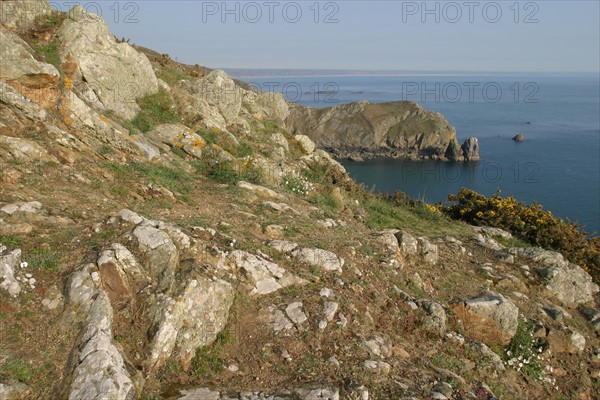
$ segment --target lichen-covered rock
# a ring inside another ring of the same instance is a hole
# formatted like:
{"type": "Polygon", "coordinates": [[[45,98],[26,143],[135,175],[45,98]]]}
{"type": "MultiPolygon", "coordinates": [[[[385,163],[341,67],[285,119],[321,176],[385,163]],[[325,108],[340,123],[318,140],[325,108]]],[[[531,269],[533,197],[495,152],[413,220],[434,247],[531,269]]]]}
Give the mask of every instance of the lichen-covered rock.
{"type": "Polygon", "coordinates": [[[272,327],[275,332],[283,332],[288,331],[294,328],[294,325],[284,312],[273,306],[270,306],[265,312],[265,318],[270,326],[272,327]]]}
{"type": "Polygon", "coordinates": [[[182,391],[183,396],[177,400],[220,400],[221,396],[219,391],[214,391],[207,388],[198,388],[200,389],[182,391]]]}
{"type": "Polygon", "coordinates": [[[159,282],[159,287],[162,291],[168,289],[173,282],[173,276],[179,260],[179,251],[167,233],[159,228],[159,223],[155,221],[145,220],[135,227],[132,233],[133,237],[137,240],[143,259],[142,263],[144,267],[155,280],[159,282]]]}
{"type": "Polygon", "coordinates": [[[585,337],[578,332],[571,328],[563,327],[560,329],[551,329],[546,337],[550,350],[554,353],[567,353],[576,354],[585,350],[586,342],[585,337]]]}
{"type": "Polygon", "coordinates": [[[511,233],[505,230],[499,228],[493,227],[473,227],[473,231],[474,230],[483,234],[488,237],[500,237],[506,239],[510,239],[513,237],[511,233]]]}
{"type": "Polygon", "coordinates": [[[35,121],[45,121],[48,115],[45,109],[40,105],[31,101],[13,87],[5,82],[0,82],[0,103],[2,103],[4,107],[9,107],[16,111],[18,114],[23,115],[35,121]]]}
{"type": "Polygon", "coordinates": [[[291,253],[294,258],[300,261],[327,271],[333,271],[342,272],[342,268],[344,264],[344,259],[339,257],[334,253],[329,251],[317,248],[303,248],[301,249],[296,249],[291,253]]]}
{"type": "Polygon", "coordinates": [[[323,307],[323,316],[325,320],[325,321],[330,322],[334,319],[336,312],[338,311],[339,305],[337,302],[327,301],[329,302],[324,302],[323,307]]]}
{"type": "Polygon", "coordinates": [[[85,85],[94,93],[103,108],[114,111],[117,115],[125,119],[133,119],[139,110],[136,100],[144,96],[158,92],[158,82],[149,60],[127,43],[118,43],[108,27],[101,17],[87,12],[80,6],[76,6],[69,12],[69,16],[62,25],[57,34],[59,38],[64,44],[61,48],[62,61],[66,60],[69,53],[77,67],[74,78],[85,85]]]}
{"type": "Polygon", "coordinates": [[[461,320],[467,331],[479,340],[487,344],[498,343],[507,344],[514,335],[516,334],[519,320],[519,310],[517,306],[505,297],[499,294],[491,292],[484,292],[478,296],[467,300],[454,309],[461,320]]]}
{"type": "Polygon", "coordinates": [[[202,149],[207,145],[203,138],[184,125],[176,124],[165,124],[157,127],[151,131],[145,134],[145,136],[159,145],[163,144],[168,146],[168,147],[181,149],[188,154],[197,158],[202,157],[202,149]]]}
{"type": "Polygon", "coordinates": [[[234,293],[232,286],[226,281],[198,276],[184,284],[180,284],[172,296],[159,296],[153,314],[153,320],[152,337],[149,348],[149,358],[147,364],[147,369],[154,369],[163,366],[167,359],[174,355],[185,370],[189,368],[193,357],[198,348],[211,344],[227,322],[230,307],[233,303],[234,293]]]}
{"type": "Polygon", "coordinates": [[[21,284],[16,280],[15,274],[20,262],[21,256],[21,249],[16,249],[5,255],[0,255],[0,288],[7,291],[11,296],[15,297],[19,295],[21,291],[21,284]]]}
{"type": "Polygon", "coordinates": [[[308,318],[303,310],[303,302],[292,302],[286,307],[285,312],[288,318],[297,326],[304,324],[308,319],[308,318]]]}
{"type": "Polygon", "coordinates": [[[282,93],[270,92],[256,93],[252,91],[244,90],[243,93],[243,106],[249,111],[251,111],[254,117],[260,120],[267,119],[282,124],[289,114],[289,106],[282,93]]]}
{"type": "Polygon", "coordinates": [[[368,352],[371,357],[382,358],[386,358],[392,356],[392,349],[385,339],[379,336],[375,336],[365,341],[361,344],[361,348],[367,352],[368,352]]]}
{"type": "Polygon", "coordinates": [[[400,253],[400,248],[398,239],[395,235],[400,231],[396,230],[383,230],[385,231],[380,231],[372,234],[375,240],[384,245],[387,251],[394,253],[400,253]]]}
{"type": "Polygon", "coordinates": [[[118,214],[118,216],[122,221],[134,224],[136,225],[144,221],[144,218],[138,214],[128,209],[122,209],[118,214]]]}
{"type": "Polygon", "coordinates": [[[514,252],[520,256],[526,258],[543,266],[552,267],[567,267],[569,263],[560,253],[539,248],[535,247],[530,247],[528,248],[512,248],[510,252],[514,252]]]}
{"type": "Polygon", "coordinates": [[[23,32],[32,27],[35,20],[42,16],[51,14],[52,10],[47,0],[2,0],[0,3],[0,22],[10,29],[16,30],[19,32],[23,32]]]}
{"type": "Polygon", "coordinates": [[[282,197],[280,194],[271,189],[258,185],[243,181],[238,181],[237,186],[243,189],[260,195],[266,197],[272,198],[274,199],[282,197]]]}
{"type": "Polygon", "coordinates": [[[368,360],[363,362],[363,366],[366,371],[374,373],[380,375],[389,375],[391,369],[391,365],[387,362],[376,360],[368,360]]]}
{"type": "Polygon", "coordinates": [[[294,137],[300,146],[303,152],[308,155],[312,154],[315,150],[316,146],[315,144],[308,136],[304,135],[295,135],[294,137]]]}
{"type": "Polygon", "coordinates": [[[40,202],[36,201],[30,202],[23,202],[13,203],[3,206],[0,210],[6,214],[10,215],[25,214],[35,214],[41,211],[43,206],[40,202]]]}
{"type": "Polygon", "coordinates": [[[77,400],[81,399],[100,400],[107,398],[129,400],[135,398],[135,387],[127,370],[122,356],[112,342],[112,309],[107,296],[100,292],[92,304],[87,326],[79,340],[78,352],[76,352],[76,363],[70,388],[69,400],[77,400]]]}
{"type": "Polygon", "coordinates": [[[398,241],[401,250],[403,254],[410,255],[416,255],[418,252],[418,242],[417,238],[413,235],[407,232],[403,231],[398,231],[395,235],[398,241]]]}
{"type": "Polygon", "coordinates": [[[447,317],[444,308],[439,304],[428,300],[418,301],[418,305],[424,309],[426,313],[426,315],[423,320],[423,328],[427,331],[436,335],[442,336],[445,334],[446,328],[447,317]]]}
{"type": "Polygon", "coordinates": [[[135,154],[145,155],[148,160],[152,160],[160,155],[158,148],[152,144],[149,140],[142,136],[130,136],[127,130],[112,120],[101,115],[96,111],[105,107],[98,101],[92,103],[96,109],[92,108],[75,93],[72,91],[62,97],[61,105],[61,113],[67,125],[82,132],[87,133],[80,139],[90,147],[100,150],[108,142],[112,148],[135,154]]]}
{"type": "MultiPolygon", "coordinates": [[[[19,37],[15,33],[10,32],[0,25],[0,80],[7,83],[34,102],[48,106],[54,105],[58,95],[57,85],[59,81],[60,75],[57,69],[52,65],[38,61],[33,57],[31,48],[19,37]]],[[[1,4],[5,4],[4,0],[1,4]]]]}
{"type": "Polygon", "coordinates": [[[126,367],[123,357],[112,342],[113,334],[112,330],[113,312],[109,298],[99,286],[99,277],[94,264],[82,267],[72,275],[68,291],[69,301],[68,313],[83,321],[83,328],[80,333],[70,358],[69,365],[70,372],[66,379],[65,388],[68,392],[68,400],[78,400],[82,399],[101,400],[108,398],[120,400],[133,400],[136,395],[135,385],[130,373],[126,367]]]}
{"type": "Polygon", "coordinates": [[[427,239],[423,237],[419,237],[418,242],[420,246],[420,253],[426,263],[432,264],[436,264],[438,260],[438,246],[427,239]]]}
{"type": "Polygon", "coordinates": [[[518,254],[545,266],[545,267],[535,269],[536,273],[543,279],[546,289],[562,302],[568,305],[575,305],[589,302],[593,300],[593,296],[600,291],[598,285],[594,283],[591,277],[584,269],[579,266],[566,261],[562,255],[558,253],[536,248],[516,249],[518,254]]]}
{"type": "Polygon", "coordinates": [[[18,161],[24,161],[28,162],[37,161],[49,161],[58,162],[58,160],[43,147],[34,141],[22,138],[5,136],[0,136],[0,157],[6,160],[11,159],[18,161]]]}
{"type": "Polygon", "coordinates": [[[269,261],[262,257],[238,250],[230,253],[227,257],[227,261],[234,265],[236,269],[240,269],[253,287],[251,291],[252,294],[263,295],[274,292],[282,288],[295,284],[302,284],[307,282],[293,275],[273,262],[269,261]]]}
{"type": "Polygon", "coordinates": [[[484,233],[477,233],[470,239],[474,242],[480,246],[496,251],[500,251],[505,248],[497,242],[492,236],[484,233]]]}
{"type": "Polygon", "coordinates": [[[289,152],[289,143],[285,136],[281,133],[278,132],[271,134],[270,139],[271,142],[280,147],[286,152],[289,152]]]}
{"type": "Polygon", "coordinates": [[[185,120],[191,123],[199,123],[205,128],[218,130],[222,133],[227,133],[229,125],[239,125],[249,128],[246,120],[240,117],[245,90],[238,86],[224,71],[214,70],[204,77],[193,81],[184,82],[180,85],[182,90],[177,90],[174,97],[180,111],[185,120]]]}
{"type": "Polygon", "coordinates": [[[106,250],[102,252],[97,262],[99,273],[103,288],[115,308],[121,308],[127,305],[131,300],[131,296],[136,294],[148,281],[137,261],[131,252],[121,244],[116,243],[112,245],[110,250],[106,250]],[[136,287],[132,287],[135,283],[139,283],[136,287]]]}
{"type": "MultiPolygon", "coordinates": [[[[183,390],[179,393],[184,396],[178,398],[178,400],[232,400],[236,399],[245,400],[291,400],[295,399],[304,400],[340,400],[339,389],[332,387],[319,387],[309,386],[305,387],[292,389],[279,389],[273,392],[253,391],[234,392],[230,391],[221,391],[203,388],[183,390]]],[[[362,385],[353,390],[353,396],[348,400],[369,400],[368,392],[362,385]]]]}
{"type": "Polygon", "coordinates": [[[31,388],[25,384],[20,382],[5,382],[0,384],[0,399],[7,400],[24,400],[32,397],[32,393],[31,388]]]}
{"type": "Polygon", "coordinates": [[[269,241],[269,246],[282,253],[290,253],[298,248],[299,246],[297,243],[289,241],[283,240],[274,240],[270,242],[269,241]]]}

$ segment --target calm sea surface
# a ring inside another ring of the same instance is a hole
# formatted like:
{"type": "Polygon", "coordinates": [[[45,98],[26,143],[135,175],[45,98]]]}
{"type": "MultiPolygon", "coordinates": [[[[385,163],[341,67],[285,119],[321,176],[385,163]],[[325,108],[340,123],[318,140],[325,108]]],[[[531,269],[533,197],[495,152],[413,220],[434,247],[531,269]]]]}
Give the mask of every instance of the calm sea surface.
{"type": "Polygon", "coordinates": [[[409,100],[418,102],[426,108],[442,113],[456,129],[459,142],[470,136],[478,136],[480,143],[481,161],[475,164],[377,159],[360,163],[343,161],[346,168],[356,180],[383,192],[402,191],[413,197],[433,202],[444,201],[449,193],[455,193],[462,187],[467,187],[489,196],[499,190],[506,196],[511,195],[526,203],[537,202],[561,217],[567,217],[584,225],[587,232],[600,232],[600,83],[598,75],[523,76],[519,75],[481,76],[462,75],[458,76],[297,77],[245,78],[260,88],[284,93],[288,99],[308,106],[323,107],[363,100],[378,102],[409,100]],[[517,133],[522,133],[526,139],[522,144],[510,140],[517,133]]]}

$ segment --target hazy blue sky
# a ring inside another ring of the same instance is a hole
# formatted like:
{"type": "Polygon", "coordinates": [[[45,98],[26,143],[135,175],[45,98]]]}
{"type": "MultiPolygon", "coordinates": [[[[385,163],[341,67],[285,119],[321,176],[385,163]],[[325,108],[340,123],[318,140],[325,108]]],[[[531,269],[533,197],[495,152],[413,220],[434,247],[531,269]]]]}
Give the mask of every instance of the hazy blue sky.
{"type": "MultiPolygon", "coordinates": [[[[223,1],[122,1],[117,8],[114,1],[96,2],[115,35],[130,38],[132,42],[169,54],[180,61],[212,67],[259,68],[395,69],[422,70],[518,71],[600,71],[600,1],[550,1],[520,2],[515,8],[515,1],[485,1],[427,2],[426,7],[434,12],[425,14],[421,1],[336,1],[332,2],[286,1],[227,2],[225,7],[223,1]],[[225,8],[234,11],[227,14],[225,8]]],[[[92,2],[84,2],[92,12],[97,9],[92,2]]]]}

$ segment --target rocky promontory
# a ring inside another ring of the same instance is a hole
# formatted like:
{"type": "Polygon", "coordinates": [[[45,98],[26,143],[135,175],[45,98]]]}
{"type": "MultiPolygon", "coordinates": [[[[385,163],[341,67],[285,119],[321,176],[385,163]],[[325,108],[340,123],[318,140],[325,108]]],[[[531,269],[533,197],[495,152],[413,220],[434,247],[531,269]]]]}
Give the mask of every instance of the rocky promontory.
{"type": "Polygon", "coordinates": [[[381,157],[459,161],[475,161],[479,159],[479,146],[476,138],[468,138],[461,147],[457,141],[455,128],[439,113],[426,110],[415,102],[405,101],[373,104],[365,101],[321,109],[292,105],[286,124],[291,133],[305,135],[311,138],[317,145],[339,158],[363,159],[381,157]]]}

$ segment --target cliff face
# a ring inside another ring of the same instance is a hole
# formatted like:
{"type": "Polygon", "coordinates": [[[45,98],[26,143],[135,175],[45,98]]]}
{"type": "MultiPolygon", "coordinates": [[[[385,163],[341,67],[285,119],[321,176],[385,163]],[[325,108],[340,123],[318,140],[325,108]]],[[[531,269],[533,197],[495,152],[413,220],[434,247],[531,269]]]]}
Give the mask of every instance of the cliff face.
{"type": "Polygon", "coordinates": [[[360,159],[365,158],[384,157],[420,159],[438,159],[456,161],[473,161],[479,159],[478,151],[469,153],[470,147],[461,148],[458,144],[455,130],[441,114],[427,110],[415,103],[407,101],[373,104],[365,101],[321,109],[297,106],[292,107],[285,124],[291,132],[308,136],[320,147],[325,149],[338,157],[360,159]]]}

